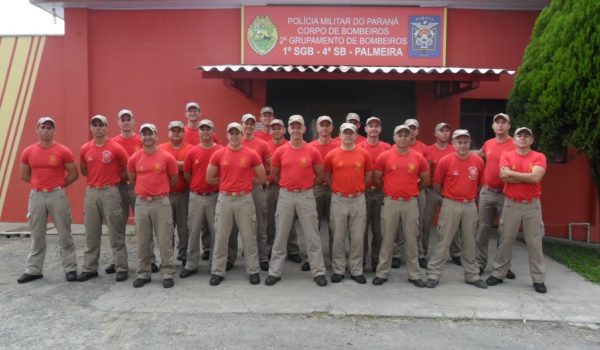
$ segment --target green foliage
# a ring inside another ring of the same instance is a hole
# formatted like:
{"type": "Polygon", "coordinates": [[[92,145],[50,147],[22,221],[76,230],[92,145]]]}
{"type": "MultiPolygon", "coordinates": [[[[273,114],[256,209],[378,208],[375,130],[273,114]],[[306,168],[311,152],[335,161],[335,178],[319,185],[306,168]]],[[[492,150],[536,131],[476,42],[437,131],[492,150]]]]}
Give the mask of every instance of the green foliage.
{"type": "Polygon", "coordinates": [[[549,242],[545,241],[543,244],[544,253],[559,262],[565,265],[593,283],[600,284],[600,248],[567,245],[558,243],[549,242]]]}
{"type": "Polygon", "coordinates": [[[600,0],[552,0],[550,6],[542,11],[533,30],[531,42],[526,51],[522,63],[516,76],[514,86],[509,98],[507,110],[514,120],[513,125],[517,126],[526,125],[533,129],[538,146],[543,151],[548,153],[568,145],[588,155],[596,184],[600,186],[600,0]]]}

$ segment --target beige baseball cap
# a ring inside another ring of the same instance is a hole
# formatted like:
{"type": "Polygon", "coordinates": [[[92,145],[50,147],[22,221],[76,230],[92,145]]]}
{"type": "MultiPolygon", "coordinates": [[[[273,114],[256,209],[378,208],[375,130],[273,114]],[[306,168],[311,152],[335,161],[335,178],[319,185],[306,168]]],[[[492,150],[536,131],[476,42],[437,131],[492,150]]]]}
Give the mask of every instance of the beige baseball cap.
{"type": "Polygon", "coordinates": [[[48,116],[44,116],[38,119],[37,125],[38,127],[42,124],[46,122],[48,122],[52,123],[55,128],[56,125],[55,120],[48,116]]]}
{"type": "Polygon", "coordinates": [[[173,128],[181,128],[182,130],[184,129],[184,125],[183,122],[179,121],[170,121],[168,125],[168,130],[171,130],[173,128]]]}
{"type": "Polygon", "coordinates": [[[199,104],[196,102],[195,102],[191,101],[193,102],[188,102],[186,105],[186,111],[190,109],[191,108],[195,108],[199,110],[201,109],[199,104]]]}
{"type": "Polygon", "coordinates": [[[517,135],[522,132],[526,132],[533,136],[533,134],[532,130],[526,127],[521,127],[516,129],[514,135],[517,135]]]}
{"type": "Polygon", "coordinates": [[[317,124],[319,124],[323,121],[327,121],[332,124],[333,124],[332,118],[326,115],[321,115],[323,116],[318,117],[317,122],[317,124]]]}
{"type": "Polygon", "coordinates": [[[305,125],[304,120],[304,118],[300,115],[293,115],[289,117],[288,121],[288,125],[290,125],[295,122],[302,124],[300,125],[305,125]]]}
{"type": "Polygon", "coordinates": [[[253,114],[247,113],[242,116],[241,122],[244,123],[248,120],[251,119],[255,121],[255,123],[257,119],[256,118],[253,114]]]}
{"type": "Polygon", "coordinates": [[[441,122],[437,124],[435,128],[435,131],[439,131],[445,127],[449,128],[450,130],[450,125],[444,122],[441,122]]]}
{"type": "Polygon", "coordinates": [[[273,119],[271,122],[271,128],[274,125],[281,125],[282,127],[286,127],[285,126],[284,122],[280,119],[273,119]]]}
{"type": "Polygon", "coordinates": [[[236,122],[231,122],[233,123],[229,123],[227,127],[227,132],[228,132],[232,129],[237,129],[241,134],[242,130],[242,126],[241,124],[236,122]]]}
{"type": "Polygon", "coordinates": [[[346,122],[350,121],[351,120],[355,120],[359,122],[360,122],[360,117],[357,113],[351,112],[346,115],[346,122]]]}
{"type": "Polygon", "coordinates": [[[140,126],[140,133],[142,133],[144,129],[150,129],[156,136],[158,133],[157,129],[155,125],[150,123],[145,123],[140,126]]]}
{"type": "Polygon", "coordinates": [[[214,129],[214,124],[211,120],[207,119],[202,119],[199,123],[199,129],[202,126],[207,126],[211,128],[212,129],[214,129]]]}
{"type": "Polygon", "coordinates": [[[96,115],[91,118],[90,123],[92,123],[96,120],[100,121],[102,123],[106,126],[108,126],[108,121],[106,117],[102,115],[96,115]]]}
{"type": "Polygon", "coordinates": [[[261,107],[260,114],[268,113],[270,113],[274,114],[274,112],[273,108],[269,106],[266,106],[262,108],[261,107]]]}
{"type": "Polygon", "coordinates": [[[468,130],[464,129],[457,129],[453,132],[452,137],[452,139],[455,139],[462,136],[466,136],[470,138],[471,137],[468,130]]]}
{"type": "Polygon", "coordinates": [[[403,130],[405,130],[410,133],[410,128],[406,125],[399,125],[395,127],[394,131],[394,135],[403,130]]]}
{"type": "Polygon", "coordinates": [[[356,127],[354,124],[350,123],[342,123],[340,127],[340,133],[342,133],[346,130],[352,130],[355,134],[356,132],[356,127]]]}
{"type": "Polygon", "coordinates": [[[420,127],[419,123],[416,119],[410,118],[411,119],[406,119],[404,123],[405,126],[416,126],[414,127],[418,128],[420,127]]]}
{"type": "Polygon", "coordinates": [[[119,120],[122,116],[126,115],[128,115],[132,118],[134,117],[133,112],[131,110],[125,109],[121,109],[123,110],[119,111],[118,116],[119,120]]]}
{"type": "Polygon", "coordinates": [[[381,121],[378,117],[373,116],[369,117],[366,121],[367,126],[371,121],[374,121],[378,122],[381,126],[381,121]]]}
{"type": "Polygon", "coordinates": [[[508,115],[504,113],[497,113],[493,118],[493,122],[497,121],[496,120],[496,119],[501,118],[505,119],[506,121],[510,123],[510,119],[509,115],[508,115]]]}

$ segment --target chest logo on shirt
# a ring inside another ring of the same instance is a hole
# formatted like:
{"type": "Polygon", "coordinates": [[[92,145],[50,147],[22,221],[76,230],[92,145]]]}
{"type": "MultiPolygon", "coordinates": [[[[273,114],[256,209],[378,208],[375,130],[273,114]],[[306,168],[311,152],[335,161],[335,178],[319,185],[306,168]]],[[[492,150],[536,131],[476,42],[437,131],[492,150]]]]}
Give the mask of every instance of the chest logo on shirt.
{"type": "Polygon", "coordinates": [[[345,164],[341,161],[338,161],[337,166],[339,167],[341,167],[345,164]]]}
{"type": "Polygon", "coordinates": [[[489,157],[492,153],[491,149],[490,151],[489,149],[486,153],[486,157],[489,157]]]}
{"type": "Polygon", "coordinates": [[[478,171],[477,167],[473,166],[472,166],[467,170],[469,170],[469,174],[468,176],[470,180],[477,180],[478,178],[478,171]]]}
{"type": "Polygon", "coordinates": [[[194,165],[198,165],[200,163],[200,159],[195,159],[194,161],[194,165]]]}
{"type": "Polygon", "coordinates": [[[247,157],[241,157],[239,161],[239,167],[242,168],[247,168],[249,165],[249,161],[247,157]]]}
{"type": "Polygon", "coordinates": [[[363,162],[359,161],[355,161],[354,164],[355,170],[359,171],[363,171],[363,162]]]}
{"type": "Polygon", "coordinates": [[[102,157],[101,159],[103,163],[111,163],[113,159],[113,155],[112,154],[109,150],[106,150],[102,152],[102,157]]]}
{"type": "Polygon", "coordinates": [[[58,158],[55,154],[51,154],[50,156],[49,154],[48,161],[49,165],[53,166],[57,166],[58,164],[58,158]]]}
{"type": "Polygon", "coordinates": [[[416,172],[416,164],[412,163],[409,163],[407,169],[408,173],[413,174],[416,172]]]}
{"type": "Polygon", "coordinates": [[[302,168],[307,167],[308,167],[309,163],[308,159],[305,157],[300,157],[300,165],[302,168]]]}
{"type": "Polygon", "coordinates": [[[517,169],[517,165],[515,164],[511,164],[511,170],[516,171],[517,169]]]}
{"type": "Polygon", "coordinates": [[[534,164],[530,163],[529,166],[529,172],[532,173],[533,168],[534,164]]]}
{"type": "Polygon", "coordinates": [[[157,162],[153,164],[153,170],[156,174],[160,174],[162,172],[162,168],[161,163],[160,163],[157,162]]]}

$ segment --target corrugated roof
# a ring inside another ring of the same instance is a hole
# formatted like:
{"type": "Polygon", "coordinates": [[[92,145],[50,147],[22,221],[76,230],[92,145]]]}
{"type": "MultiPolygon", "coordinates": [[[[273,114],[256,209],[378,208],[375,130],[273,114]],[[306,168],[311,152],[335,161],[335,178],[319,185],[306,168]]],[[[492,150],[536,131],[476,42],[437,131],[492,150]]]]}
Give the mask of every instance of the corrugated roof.
{"type": "Polygon", "coordinates": [[[514,70],[510,70],[498,68],[480,68],[458,67],[419,67],[397,66],[312,66],[290,65],[224,65],[208,66],[198,66],[197,68],[205,72],[287,72],[285,73],[298,72],[327,73],[373,73],[396,74],[470,74],[493,75],[501,75],[503,74],[512,75],[516,74],[514,70]]]}

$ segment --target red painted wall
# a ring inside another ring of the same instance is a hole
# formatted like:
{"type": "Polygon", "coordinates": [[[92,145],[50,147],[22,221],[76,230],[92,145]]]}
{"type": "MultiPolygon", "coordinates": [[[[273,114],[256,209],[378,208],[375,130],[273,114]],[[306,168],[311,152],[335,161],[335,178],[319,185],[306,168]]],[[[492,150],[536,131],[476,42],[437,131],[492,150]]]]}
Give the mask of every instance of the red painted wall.
{"type": "MultiPolygon", "coordinates": [[[[203,115],[214,120],[220,137],[225,138],[224,128],[228,122],[235,120],[248,111],[257,113],[266,100],[264,80],[253,80],[251,97],[245,96],[219,79],[202,79],[196,68],[200,65],[235,64],[240,62],[240,9],[206,10],[92,11],[84,9],[65,9],[66,34],[64,38],[48,37],[37,83],[32,100],[25,133],[20,149],[36,140],[34,129],[35,120],[44,113],[55,116],[59,124],[57,138],[78,153],[79,147],[89,138],[88,121],[93,114],[105,114],[111,123],[111,134],[117,135],[116,113],[124,107],[134,111],[138,125],[146,121],[156,123],[162,133],[159,137],[164,140],[168,121],[175,119],[185,120],[184,107],[189,100],[199,101],[203,115]]],[[[517,69],[538,13],[533,11],[493,11],[448,9],[447,66],[517,69]]],[[[598,208],[585,158],[572,154],[567,165],[550,165],[544,184],[544,216],[549,234],[566,236],[566,223],[578,221],[596,222],[598,208]]],[[[461,98],[506,99],[512,85],[512,77],[504,76],[497,82],[482,82],[477,89],[457,95],[441,98],[434,98],[434,82],[420,82],[416,84],[416,116],[422,123],[422,139],[429,143],[433,141],[432,129],[437,122],[444,120],[453,125],[459,125],[461,98]]],[[[9,199],[13,202],[6,206],[1,218],[6,221],[24,221],[27,185],[18,180],[18,163],[13,170],[9,199]]],[[[82,222],[83,189],[86,183],[82,178],[70,191],[75,222],[82,222]]],[[[600,241],[596,228],[593,240],[600,241]]]]}

